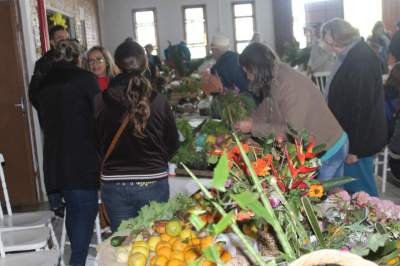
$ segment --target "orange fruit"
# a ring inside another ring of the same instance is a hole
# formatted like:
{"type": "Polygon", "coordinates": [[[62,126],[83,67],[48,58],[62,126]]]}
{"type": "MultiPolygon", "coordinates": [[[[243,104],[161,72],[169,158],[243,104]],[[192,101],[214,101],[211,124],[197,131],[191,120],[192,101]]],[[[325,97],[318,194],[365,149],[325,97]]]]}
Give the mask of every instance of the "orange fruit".
{"type": "Polygon", "coordinates": [[[165,221],[160,221],[156,222],[153,226],[153,228],[157,233],[161,234],[165,234],[165,229],[166,229],[165,227],[167,222],[165,221]]]}
{"type": "Polygon", "coordinates": [[[167,234],[162,234],[160,235],[161,239],[161,240],[166,241],[168,242],[171,238],[172,237],[167,234]]]}
{"type": "Polygon", "coordinates": [[[182,231],[179,236],[181,240],[192,239],[192,238],[196,238],[196,234],[191,230],[189,229],[186,229],[182,230],[182,231]]]}
{"type": "Polygon", "coordinates": [[[156,250],[156,254],[159,256],[164,256],[168,258],[169,259],[171,255],[172,251],[170,247],[162,247],[156,250]]]}
{"type": "Polygon", "coordinates": [[[231,254],[227,251],[224,251],[221,256],[221,260],[225,263],[229,262],[232,258],[231,254]]]}
{"type": "Polygon", "coordinates": [[[156,256],[154,262],[154,264],[150,266],[166,266],[168,262],[168,258],[164,256],[156,256]]]}
{"type": "Polygon", "coordinates": [[[168,241],[171,245],[172,247],[177,240],[178,242],[178,238],[174,237],[173,237],[168,241]]]}
{"type": "Polygon", "coordinates": [[[195,250],[194,249],[191,249],[187,250],[184,254],[185,262],[188,263],[195,261],[199,256],[195,250]]]}
{"type": "Polygon", "coordinates": [[[171,254],[170,258],[171,260],[174,259],[178,259],[184,261],[184,254],[183,252],[173,251],[171,254]]]}
{"type": "Polygon", "coordinates": [[[167,266],[185,266],[185,265],[184,261],[177,259],[171,259],[167,264],[167,266]]]}
{"type": "Polygon", "coordinates": [[[165,247],[172,248],[170,243],[166,241],[159,241],[156,246],[155,250],[160,249],[158,248],[165,247]]]}
{"type": "Polygon", "coordinates": [[[200,264],[200,266],[215,266],[215,264],[211,261],[204,259],[203,259],[200,264]]]}
{"type": "Polygon", "coordinates": [[[181,221],[179,220],[170,220],[166,225],[166,232],[169,236],[174,237],[178,236],[181,233],[182,229],[181,221]]]}
{"type": "Polygon", "coordinates": [[[201,242],[198,238],[194,238],[190,240],[189,239],[189,244],[196,247],[200,246],[201,242]]]}
{"type": "Polygon", "coordinates": [[[175,251],[179,251],[183,252],[187,246],[188,245],[178,240],[176,241],[175,241],[172,247],[173,250],[175,251]]]}
{"type": "Polygon", "coordinates": [[[200,241],[200,245],[202,250],[208,248],[209,246],[213,244],[213,241],[215,239],[211,236],[207,236],[203,238],[200,241]]]}

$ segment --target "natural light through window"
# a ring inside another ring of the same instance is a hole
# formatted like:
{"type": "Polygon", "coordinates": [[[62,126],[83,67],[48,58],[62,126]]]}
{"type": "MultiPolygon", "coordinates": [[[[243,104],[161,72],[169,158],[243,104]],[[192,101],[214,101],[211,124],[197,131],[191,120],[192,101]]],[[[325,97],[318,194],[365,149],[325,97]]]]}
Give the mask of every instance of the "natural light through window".
{"type": "Polygon", "coordinates": [[[195,59],[198,58],[204,58],[207,54],[207,40],[206,25],[205,10],[204,6],[199,6],[195,7],[184,7],[183,11],[184,13],[185,40],[188,47],[191,53],[191,57],[195,59]]]}
{"type": "Polygon", "coordinates": [[[233,5],[234,33],[235,31],[235,48],[238,53],[241,53],[245,47],[249,44],[253,36],[254,32],[254,8],[253,3],[239,3],[233,5]]]}
{"type": "Polygon", "coordinates": [[[155,10],[142,10],[138,11],[133,11],[133,15],[134,27],[135,38],[138,43],[144,47],[144,46],[148,44],[152,44],[154,48],[153,54],[157,54],[158,47],[157,42],[157,32],[155,16],[155,10]]]}

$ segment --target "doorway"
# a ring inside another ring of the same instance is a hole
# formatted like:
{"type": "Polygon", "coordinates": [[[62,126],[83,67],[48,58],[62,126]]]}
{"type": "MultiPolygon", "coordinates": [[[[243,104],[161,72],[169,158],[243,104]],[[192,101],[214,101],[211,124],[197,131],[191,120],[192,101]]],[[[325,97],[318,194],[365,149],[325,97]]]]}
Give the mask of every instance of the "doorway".
{"type": "Polygon", "coordinates": [[[0,57],[2,61],[0,65],[0,151],[5,159],[5,163],[4,167],[11,203],[16,206],[21,206],[34,205],[38,202],[35,178],[36,174],[33,165],[33,157],[28,118],[28,113],[26,96],[25,92],[24,71],[23,50],[21,26],[19,22],[18,9],[16,1],[8,0],[0,0],[0,34],[5,41],[0,42],[0,57]]]}

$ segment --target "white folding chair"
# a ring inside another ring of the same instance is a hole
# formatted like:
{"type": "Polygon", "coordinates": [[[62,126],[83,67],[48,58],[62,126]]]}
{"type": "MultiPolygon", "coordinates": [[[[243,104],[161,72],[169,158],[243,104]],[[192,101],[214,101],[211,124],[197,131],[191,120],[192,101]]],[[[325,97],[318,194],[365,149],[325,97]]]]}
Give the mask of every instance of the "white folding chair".
{"type": "Polygon", "coordinates": [[[329,77],[330,73],[331,72],[316,72],[312,74],[312,78],[315,84],[317,85],[323,95],[324,92],[327,79],[329,77]]]}
{"type": "Polygon", "coordinates": [[[50,231],[51,240],[55,248],[59,249],[58,241],[55,235],[53,226],[51,222],[55,214],[51,211],[43,211],[29,212],[19,213],[13,214],[10,201],[6,182],[3,168],[4,158],[0,152],[0,173],[1,185],[3,190],[3,194],[7,211],[7,215],[4,214],[0,206],[0,232],[11,231],[44,227],[48,227],[50,231]]]}
{"type": "Polygon", "coordinates": [[[385,147],[384,150],[376,155],[374,161],[374,176],[378,176],[379,172],[379,168],[381,164],[382,166],[382,183],[381,192],[384,193],[386,192],[387,180],[387,174],[390,170],[388,166],[389,152],[388,147],[385,147]]]}
{"type": "MultiPolygon", "coordinates": [[[[0,261],[0,266],[55,266],[59,264],[59,260],[60,256],[58,250],[43,250],[31,252],[27,252],[11,254],[6,254],[7,250],[7,243],[2,241],[0,237],[0,252],[1,256],[0,261]]],[[[10,234],[14,232],[21,232],[26,230],[19,231],[8,231],[5,233],[10,234]]],[[[37,228],[35,229],[27,229],[30,230],[41,230],[41,228],[37,228]]]]}

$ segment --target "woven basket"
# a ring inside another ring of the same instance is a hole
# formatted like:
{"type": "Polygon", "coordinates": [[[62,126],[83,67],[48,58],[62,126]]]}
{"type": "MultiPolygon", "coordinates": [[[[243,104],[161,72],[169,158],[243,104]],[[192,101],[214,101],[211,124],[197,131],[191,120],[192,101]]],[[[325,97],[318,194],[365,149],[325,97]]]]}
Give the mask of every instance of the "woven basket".
{"type": "Polygon", "coordinates": [[[351,253],[337,250],[329,249],[323,249],[304,255],[290,264],[290,266],[317,266],[329,264],[334,264],[342,266],[376,266],[378,265],[370,261],[366,260],[359,256],[351,253]]]}

